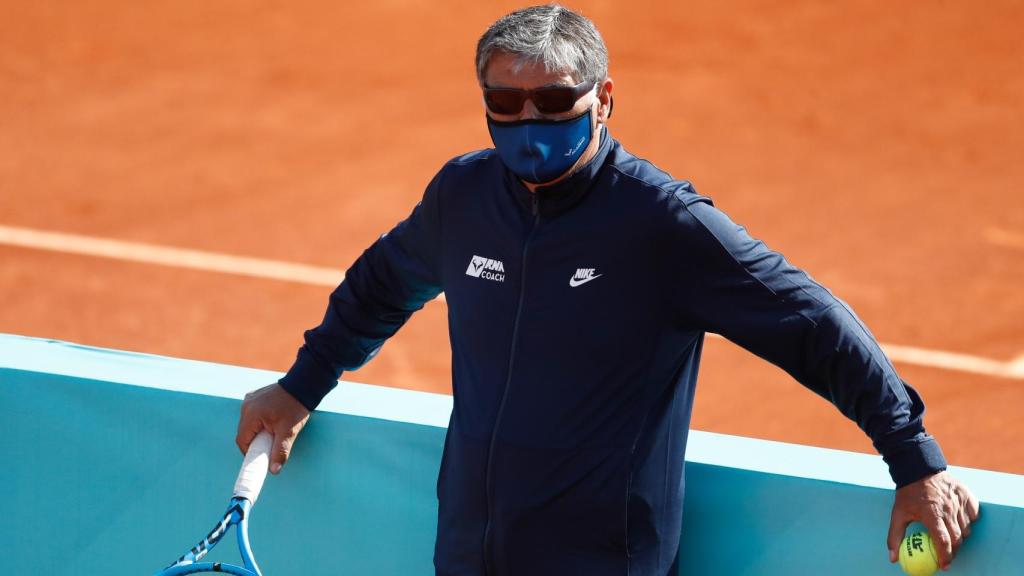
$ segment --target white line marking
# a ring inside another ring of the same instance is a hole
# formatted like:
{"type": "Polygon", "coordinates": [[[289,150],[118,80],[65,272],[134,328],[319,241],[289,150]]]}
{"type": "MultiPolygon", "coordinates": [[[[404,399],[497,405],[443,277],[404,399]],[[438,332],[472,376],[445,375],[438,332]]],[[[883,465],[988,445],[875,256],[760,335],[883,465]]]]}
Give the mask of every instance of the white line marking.
{"type": "Polygon", "coordinates": [[[989,243],[1004,247],[1024,250],[1024,234],[1018,233],[996,228],[989,228],[984,231],[985,238],[989,243]]]}
{"type": "Polygon", "coordinates": [[[335,287],[343,280],[345,271],[341,270],[256,258],[235,256],[188,249],[174,248],[142,243],[113,240],[73,234],[49,232],[0,225],[0,244],[36,249],[129,261],[279,280],[322,286],[335,287]]]}
{"type": "Polygon", "coordinates": [[[1020,359],[1004,362],[958,353],[923,349],[912,347],[882,343],[882,348],[892,361],[907,364],[958,371],[1003,378],[1024,379],[1024,364],[1020,359]]]}
{"type": "MultiPolygon", "coordinates": [[[[1024,355],[1007,362],[953,352],[926,349],[909,346],[879,343],[888,357],[895,363],[919,366],[936,369],[961,372],[1000,378],[1024,380],[1024,355]]],[[[712,338],[725,340],[722,336],[715,334],[707,334],[712,338]]]]}
{"type": "MultiPolygon", "coordinates": [[[[333,288],[344,278],[345,270],[312,266],[265,259],[246,257],[100,238],[74,234],[50,232],[0,225],[0,244],[27,248],[146,263],[285,281],[333,288]]],[[[995,377],[1024,380],[1024,355],[1007,362],[1000,361],[958,353],[882,343],[883,348],[893,362],[995,377]]],[[[442,293],[437,299],[445,300],[442,293]]]]}
{"type": "MultiPolygon", "coordinates": [[[[345,278],[345,270],[248,257],[117,240],[74,234],[53,232],[0,225],[0,245],[4,245],[128,261],[284,281],[317,286],[336,287],[345,278]]],[[[444,293],[437,298],[444,301],[444,293]]]]}
{"type": "Polygon", "coordinates": [[[1024,379],[1024,354],[1007,363],[1007,369],[1012,378],[1024,379]]]}

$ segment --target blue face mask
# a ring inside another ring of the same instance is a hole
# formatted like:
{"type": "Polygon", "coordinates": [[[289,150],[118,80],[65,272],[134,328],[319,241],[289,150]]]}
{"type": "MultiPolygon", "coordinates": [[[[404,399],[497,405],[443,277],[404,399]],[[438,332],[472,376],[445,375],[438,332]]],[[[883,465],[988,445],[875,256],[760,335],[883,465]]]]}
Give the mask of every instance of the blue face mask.
{"type": "Polygon", "coordinates": [[[582,155],[590,143],[592,137],[591,110],[579,116],[564,120],[526,120],[510,122],[499,122],[487,117],[490,135],[500,158],[509,169],[526,182],[536,184],[553,181],[570,169],[582,155]]]}

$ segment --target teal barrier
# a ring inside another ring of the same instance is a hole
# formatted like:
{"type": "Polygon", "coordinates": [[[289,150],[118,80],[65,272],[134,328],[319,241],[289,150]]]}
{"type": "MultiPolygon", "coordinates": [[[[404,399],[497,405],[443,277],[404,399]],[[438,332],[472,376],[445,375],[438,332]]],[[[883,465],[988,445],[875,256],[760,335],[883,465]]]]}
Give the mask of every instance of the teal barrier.
{"type": "MultiPolygon", "coordinates": [[[[239,401],[245,392],[278,379],[272,372],[76,346],[66,343],[0,335],[0,464],[0,574],[136,575],[153,573],[189,547],[212,526],[227,503],[241,457],[232,443],[239,401]]],[[[451,402],[446,396],[342,382],[306,428],[283,475],[269,479],[253,515],[251,530],[256,556],[267,575],[363,574],[412,576],[431,574],[436,508],[435,479],[451,402]]],[[[884,544],[892,493],[884,466],[877,457],[693,431],[689,444],[686,505],[680,575],[900,574],[887,560],[884,544]]],[[[1024,549],[1024,477],[960,468],[953,471],[967,481],[983,501],[983,516],[949,574],[1024,575],[1019,555],[1024,549]]],[[[238,557],[229,545],[212,554],[230,562],[238,557]]]]}

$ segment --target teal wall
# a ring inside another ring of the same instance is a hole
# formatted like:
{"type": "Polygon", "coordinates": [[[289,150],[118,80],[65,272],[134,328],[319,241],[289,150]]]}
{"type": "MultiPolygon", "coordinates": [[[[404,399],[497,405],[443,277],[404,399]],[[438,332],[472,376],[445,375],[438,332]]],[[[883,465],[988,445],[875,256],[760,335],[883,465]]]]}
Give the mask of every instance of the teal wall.
{"type": "MultiPolygon", "coordinates": [[[[277,373],[77,346],[65,343],[0,335],[0,543],[0,574],[139,575],[161,569],[206,533],[226,505],[241,458],[233,443],[239,401],[245,391],[276,380],[277,373]]],[[[434,485],[450,404],[449,397],[344,382],[307,426],[283,475],[269,479],[251,521],[253,546],[266,576],[332,574],[433,575],[431,560],[436,509],[434,485]]],[[[681,574],[813,574],[852,575],[901,573],[887,562],[884,544],[892,493],[883,464],[872,456],[695,432],[690,438],[681,574]]],[[[955,469],[983,499],[983,517],[949,574],[1024,575],[1018,555],[1024,550],[1024,477],[967,469],[955,469]]],[[[232,542],[212,553],[217,559],[236,560],[232,542]]]]}

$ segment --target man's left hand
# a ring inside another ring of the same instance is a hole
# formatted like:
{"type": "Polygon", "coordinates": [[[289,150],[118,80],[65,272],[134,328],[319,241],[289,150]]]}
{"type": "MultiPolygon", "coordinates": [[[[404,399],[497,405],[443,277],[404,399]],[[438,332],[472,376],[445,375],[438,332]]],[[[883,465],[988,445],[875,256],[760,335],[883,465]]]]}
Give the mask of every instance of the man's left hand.
{"type": "Polygon", "coordinates": [[[943,471],[924,478],[896,490],[887,543],[891,562],[897,562],[899,549],[907,527],[913,521],[921,522],[930,533],[938,556],[939,566],[942,570],[947,570],[964,539],[969,536],[971,523],[979,517],[979,502],[966,486],[947,472],[943,471]]]}

